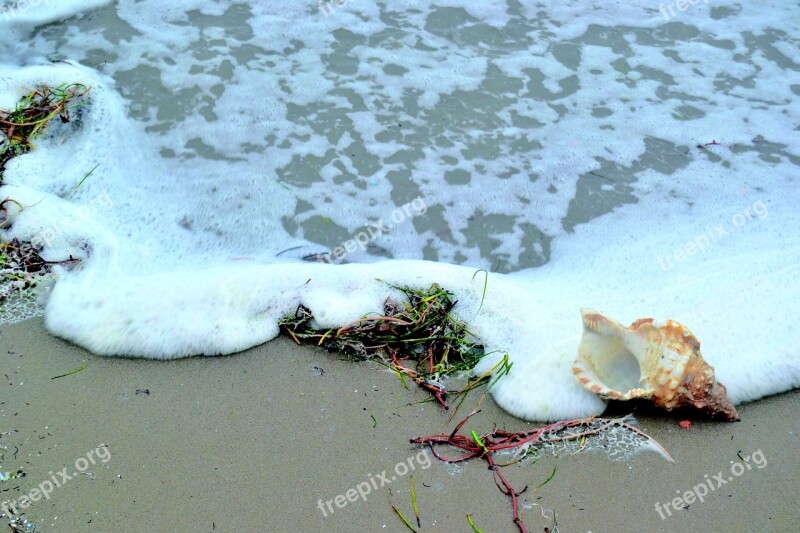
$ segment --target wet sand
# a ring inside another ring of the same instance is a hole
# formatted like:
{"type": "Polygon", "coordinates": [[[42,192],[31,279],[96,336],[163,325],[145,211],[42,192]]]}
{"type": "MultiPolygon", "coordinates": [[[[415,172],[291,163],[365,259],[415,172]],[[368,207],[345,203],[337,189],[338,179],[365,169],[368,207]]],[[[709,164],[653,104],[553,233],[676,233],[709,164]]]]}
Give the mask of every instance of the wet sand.
{"type": "MultiPolygon", "coordinates": [[[[29,519],[43,531],[408,531],[392,510],[392,504],[413,520],[408,476],[398,462],[412,466],[423,531],[468,532],[467,513],[482,532],[514,531],[509,500],[498,491],[484,463],[476,462],[457,468],[432,460],[429,467],[409,437],[452,431],[449,415],[431,403],[419,404],[426,396],[417,390],[406,391],[394,375],[373,363],[354,363],[325,352],[280,339],[236,355],[165,362],[96,357],[44,332],[41,318],[3,327],[0,331],[0,454],[0,472],[23,470],[26,477],[0,482],[0,502],[16,499],[67,467],[67,475],[88,464],[85,474],[78,474],[26,509],[29,519]],[[88,462],[87,454],[104,444],[111,453],[107,461],[88,462]],[[374,480],[365,500],[347,501],[347,489],[364,488],[374,480]],[[50,379],[85,365],[85,370],[57,379],[50,379]]],[[[642,452],[625,461],[612,461],[600,451],[557,458],[543,455],[537,462],[503,468],[503,472],[517,488],[540,485],[557,468],[549,484],[520,496],[521,516],[530,532],[552,527],[555,510],[559,532],[671,531],[793,531],[800,509],[796,480],[800,477],[800,394],[796,391],[739,407],[741,423],[695,422],[689,431],[678,427],[676,418],[638,417],[638,426],[659,441],[676,460],[673,465],[654,452],[642,452]],[[704,499],[673,508],[670,500],[700,485],[713,486],[704,499]],[[655,504],[668,504],[671,515],[661,518],[655,504]],[[745,468],[736,453],[747,456],[760,451],[745,468]],[[722,471],[723,486],[714,479],[722,471]]],[[[484,434],[495,425],[509,430],[533,427],[500,411],[488,397],[468,427],[484,434]]],[[[479,395],[473,392],[457,418],[471,409],[479,395]]]]}

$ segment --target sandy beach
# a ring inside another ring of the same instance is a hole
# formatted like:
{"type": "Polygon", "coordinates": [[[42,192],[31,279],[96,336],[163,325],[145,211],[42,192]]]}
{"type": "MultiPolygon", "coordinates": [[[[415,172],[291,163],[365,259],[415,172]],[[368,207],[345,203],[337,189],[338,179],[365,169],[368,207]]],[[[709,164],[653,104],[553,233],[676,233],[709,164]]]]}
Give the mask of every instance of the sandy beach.
{"type": "Polygon", "coordinates": [[[800,242],[797,50],[800,3],[775,1],[579,2],[333,2],[8,0],[0,10],[0,307],[0,328],[0,533],[145,532],[734,532],[798,532],[800,461],[800,242]],[[609,436],[635,435],[619,429],[568,447],[555,445],[516,462],[509,453],[452,465],[412,439],[451,432],[474,410],[461,432],[471,447],[497,429],[517,433],[544,425],[515,418],[572,417],[595,413],[602,404],[575,381],[572,369],[583,315],[583,386],[598,393],[656,395],[666,402],[712,382],[694,356],[702,352],[734,402],[789,391],[739,406],[737,423],[703,420],[634,403],[609,405],[610,428],[624,416],[666,449],[627,449],[609,436]],[[281,337],[264,344],[289,318],[299,338],[347,343],[370,328],[379,333],[358,348],[396,343],[398,355],[419,357],[416,377],[434,389],[462,346],[457,369],[501,376],[491,395],[481,388],[448,412],[376,361],[356,361],[281,337]],[[49,334],[36,314],[35,302],[47,306],[49,334]],[[517,506],[498,482],[519,490],[517,506]],[[245,350],[232,356],[174,358],[245,350]],[[166,359],[101,357],[94,352],[166,359]]]}
{"type": "MultiPolygon", "coordinates": [[[[40,318],[3,327],[0,340],[3,382],[0,398],[1,472],[23,471],[26,476],[0,482],[2,502],[15,501],[52,478],[61,484],[25,510],[38,531],[408,531],[392,509],[393,504],[414,522],[409,479],[413,473],[422,531],[470,531],[467,513],[481,532],[515,531],[509,499],[500,493],[484,463],[478,461],[456,467],[440,463],[408,442],[411,437],[452,431],[450,414],[427,402],[421,391],[404,389],[395,376],[374,363],[355,363],[281,338],[238,355],[163,362],[97,357],[47,334],[40,318]],[[360,486],[365,495],[348,502],[347,492],[360,486]],[[57,379],[51,379],[85,365],[85,370],[57,379]]],[[[553,528],[553,511],[560,532],[665,531],[791,531],[800,511],[796,490],[800,406],[797,390],[740,407],[741,423],[695,422],[689,431],[678,426],[678,418],[639,416],[637,425],[659,441],[676,461],[672,465],[656,452],[644,451],[624,461],[613,461],[600,451],[556,458],[544,453],[539,460],[502,469],[515,488],[538,486],[556,471],[549,483],[520,497],[521,516],[529,532],[553,528]],[[671,500],[685,497],[674,510],[671,500]]],[[[488,397],[468,426],[482,434],[496,426],[514,431],[536,426],[507,416],[488,397]]],[[[474,392],[463,414],[479,399],[474,392]]]]}

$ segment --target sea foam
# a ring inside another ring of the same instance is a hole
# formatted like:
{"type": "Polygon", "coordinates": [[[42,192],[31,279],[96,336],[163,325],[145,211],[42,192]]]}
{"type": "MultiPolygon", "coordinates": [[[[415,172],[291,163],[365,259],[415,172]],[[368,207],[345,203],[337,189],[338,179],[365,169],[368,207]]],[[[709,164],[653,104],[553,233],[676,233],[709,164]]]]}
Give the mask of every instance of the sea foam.
{"type": "Polygon", "coordinates": [[[496,2],[461,8],[454,2],[421,2],[414,10],[355,1],[325,17],[308,5],[218,4],[189,0],[169,9],[148,0],[101,8],[97,17],[119,17],[126,38],[116,40],[79,17],[32,34],[14,48],[18,64],[0,69],[0,108],[12,108],[28,86],[80,82],[92,87],[87,105],[75,111],[70,124],[55,124],[32,152],[10,160],[1,194],[25,205],[5,204],[11,223],[3,238],[47,240],[41,256],[48,260],[81,259],[80,269],[62,269],[46,307],[47,330],[99,354],[166,359],[237,352],[276,337],[278,320],[303,304],[311,309],[320,328],[341,325],[380,308],[395,284],[427,289],[434,282],[456,293],[456,312],[492,353],[475,368],[479,374],[508,352],[513,369],[491,389],[497,403],[520,418],[544,420],[599,414],[605,404],[578,386],[569,370],[581,336],[580,307],[593,307],[624,323],[643,317],[678,319],[701,340],[703,353],[737,404],[800,386],[800,340],[794,318],[800,310],[797,156],[787,146],[800,116],[792,88],[781,82],[792,68],[780,57],[771,28],[792,34],[792,8],[782,5],[711,11],[702,8],[668,24],[644,2],[628,2],[620,8],[628,27],[614,26],[615,12],[599,1],[587,12],[563,1],[534,14],[496,2]],[[296,261],[299,256],[332,248],[415,197],[424,198],[428,213],[400,224],[373,244],[401,260],[380,261],[365,252],[351,256],[362,264],[329,265],[296,261]],[[94,70],[75,61],[20,68],[26,57],[68,56],[97,67],[98,50],[117,57],[94,70]],[[499,265],[518,273],[489,273],[485,302],[483,272],[499,265]],[[742,32],[763,29],[765,42],[742,32]]]}

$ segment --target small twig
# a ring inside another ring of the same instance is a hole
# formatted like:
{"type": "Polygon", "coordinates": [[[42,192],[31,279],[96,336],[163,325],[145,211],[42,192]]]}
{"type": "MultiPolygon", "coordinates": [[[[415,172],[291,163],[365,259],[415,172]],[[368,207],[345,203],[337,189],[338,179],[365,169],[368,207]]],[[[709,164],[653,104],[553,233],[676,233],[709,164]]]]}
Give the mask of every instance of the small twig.
{"type": "Polygon", "coordinates": [[[417,526],[421,528],[421,523],[419,510],[418,503],[416,497],[414,482],[413,475],[410,475],[410,493],[412,501],[413,508],[416,518],[417,526]]]}
{"type": "Polygon", "coordinates": [[[467,514],[467,520],[473,531],[473,533],[483,533],[482,531],[478,529],[474,523],[470,514],[467,514]]]}
{"type": "Polygon", "coordinates": [[[75,189],[78,189],[84,182],[98,167],[100,163],[97,163],[78,183],[75,187],[75,189]]]}
{"type": "Polygon", "coordinates": [[[73,370],[61,375],[56,376],[51,378],[51,380],[53,380],[69,376],[77,373],[86,369],[88,365],[85,362],[83,365],[73,370]]]}
{"type": "Polygon", "coordinates": [[[409,530],[415,533],[417,533],[417,531],[411,524],[404,516],[398,508],[393,505],[392,504],[392,508],[397,515],[402,521],[409,530]]]}

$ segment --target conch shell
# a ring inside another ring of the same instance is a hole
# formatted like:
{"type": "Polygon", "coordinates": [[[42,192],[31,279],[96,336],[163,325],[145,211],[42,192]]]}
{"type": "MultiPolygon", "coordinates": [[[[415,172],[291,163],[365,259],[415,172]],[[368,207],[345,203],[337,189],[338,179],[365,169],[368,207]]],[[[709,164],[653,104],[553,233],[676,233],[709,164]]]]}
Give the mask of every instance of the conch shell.
{"type": "Polygon", "coordinates": [[[594,310],[581,308],[584,330],[577,357],[573,365],[574,376],[584,388],[604,399],[613,400],[646,399],[667,410],[688,406],[696,408],[711,416],[738,421],[737,412],[727,396],[726,388],[716,381],[713,367],[706,363],[700,353],[700,343],[687,328],[672,320],[655,321],[651,318],[637,320],[628,328],[594,310]]]}

